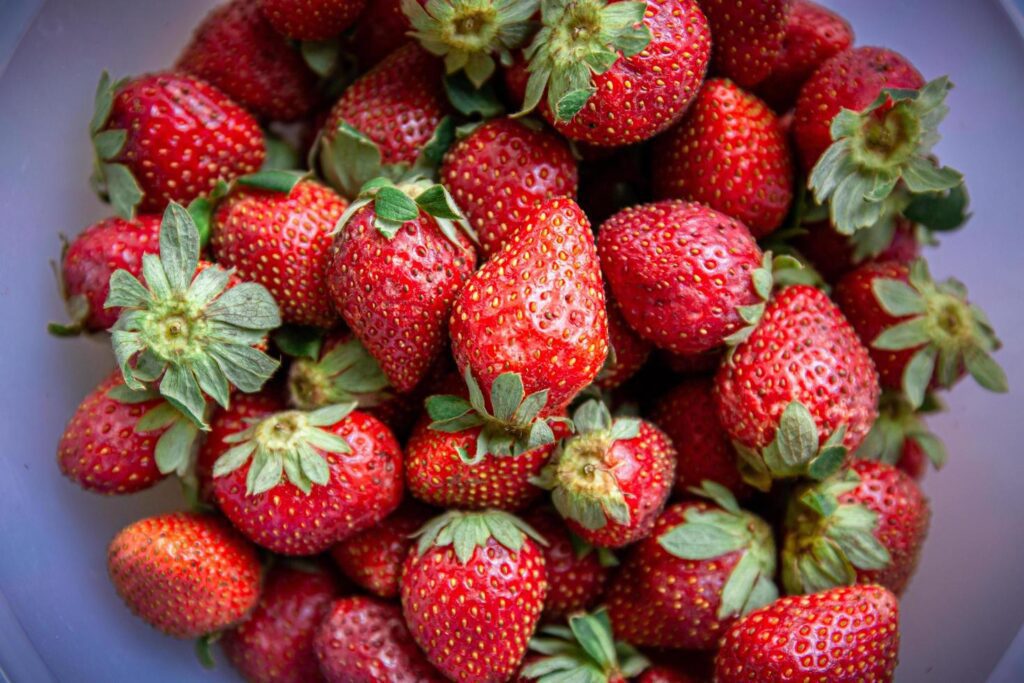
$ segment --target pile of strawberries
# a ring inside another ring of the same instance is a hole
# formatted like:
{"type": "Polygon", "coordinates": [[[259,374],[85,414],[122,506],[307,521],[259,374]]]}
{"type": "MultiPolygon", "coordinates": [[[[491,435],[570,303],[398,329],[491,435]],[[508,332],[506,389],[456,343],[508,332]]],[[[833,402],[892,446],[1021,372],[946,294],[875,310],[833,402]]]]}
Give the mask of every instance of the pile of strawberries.
{"type": "Polygon", "coordinates": [[[96,160],[92,182],[115,215],[86,229],[66,246],[61,268],[70,321],[50,327],[55,334],[109,333],[118,368],[79,405],[59,444],[62,473],[87,491],[122,496],[177,476],[188,509],[139,520],[110,543],[108,572],[119,595],[139,617],[168,635],[198,640],[204,661],[215,641],[247,680],[265,682],[490,681],[891,681],[898,660],[898,597],[912,577],[930,522],[919,482],[929,461],[941,468],[946,452],[921,419],[964,374],[993,391],[1007,390],[994,331],[958,281],[934,282],[919,250],[968,218],[964,178],[933,155],[949,80],[926,80],[905,57],[889,49],[855,46],[850,25],[808,0],[230,0],[206,16],[172,69],[122,80],[101,76],[90,129],[96,160]]]}

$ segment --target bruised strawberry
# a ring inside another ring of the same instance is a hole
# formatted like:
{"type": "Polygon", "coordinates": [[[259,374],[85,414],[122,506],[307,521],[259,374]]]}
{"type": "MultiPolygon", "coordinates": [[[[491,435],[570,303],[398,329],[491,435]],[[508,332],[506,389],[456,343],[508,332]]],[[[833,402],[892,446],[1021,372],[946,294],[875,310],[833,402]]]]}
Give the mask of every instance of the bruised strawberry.
{"type": "Polygon", "coordinates": [[[609,296],[607,309],[609,340],[609,352],[608,359],[594,382],[602,389],[613,389],[624,383],[640,370],[647,360],[652,349],[652,345],[633,331],[626,322],[616,303],[609,296]]]}
{"type": "Polygon", "coordinates": [[[770,73],[783,48],[787,11],[790,0],[746,0],[739,2],[732,0],[698,0],[707,18],[714,40],[714,67],[717,72],[733,80],[741,86],[749,88],[763,81],[770,73]]]}
{"type": "Polygon", "coordinates": [[[270,24],[280,33],[292,39],[306,41],[324,41],[335,37],[354,23],[367,5],[367,0],[259,0],[260,9],[270,24]]]}

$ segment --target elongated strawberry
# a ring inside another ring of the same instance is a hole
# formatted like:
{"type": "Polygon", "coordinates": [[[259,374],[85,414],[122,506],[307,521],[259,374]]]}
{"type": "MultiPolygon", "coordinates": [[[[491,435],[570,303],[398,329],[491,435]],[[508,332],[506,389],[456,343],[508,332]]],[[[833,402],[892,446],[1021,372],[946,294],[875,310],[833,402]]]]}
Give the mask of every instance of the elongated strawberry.
{"type": "Polygon", "coordinates": [[[652,0],[648,2],[609,2],[605,0],[560,0],[542,3],[542,27],[525,53],[531,72],[525,90],[524,111],[540,106],[540,112],[564,137],[602,146],[619,146],[646,140],[669,127],[680,118],[696,94],[706,72],[711,48],[707,21],[695,0],[652,0]]]}
{"type": "Polygon", "coordinates": [[[119,595],[136,615],[166,634],[181,638],[195,638],[215,632],[238,623],[256,606],[260,591],[260,564],[254,548],[219,517],[183,512],[176,512],[143,519],[122,529],[109,544],[107,564],[111,580],[119,595]]]}
{"type": "Polygon", "coordinates": [[[624,383],[644,366],[654,346],[633,331],[626,322],[617,304],[608,296],[607,314],[609,337],[609,354],[605,364],[595,381],[601,389],[613,389],[624,383]]]}
{"type": "Polygon", "coordinates": [[[714,67],[717,72],[733,80],[743,87],[752,87],[764,80],[770,73],[782,50],[785,33],[787,10],[791,0],[746,0],[740,4],[732,0],[699,0],[700,6],[707,18],[714,40],[714,67]]]}
{"type": "Polygon", "coordinates": [[[685,199],[703,203],[742,222],[757,239],[771,233],[783,223],[793,198],[793,171],[789,148],[775,115],[761,100],[725,79],[709,79],[702,87],[683,120],[663,137],[655,148],[653,160],[655,193],[657,197],[685,199]]]}
{"type": "Polygon", "coordinates": [[[857,458],[879,461],[899,468],[916,480],[921,480],[928,461],[936,469],[941,469],[948,460],[948,454],[942,441],[927,428],[922,416],[943,411],[943,406],[932,394],[926,394],[923,404],[916,410],[901,392],[883,391],[879,404],[879,417],[861,446],[853,455],[857,458]]]}
{"type": "Polygon", "coordinates": [[[280,33],[292,39],[306,41],[323,41],[336,37],[355,22],[368,4],[367,0],[259,0],[259,8],[270,24],[280,33]]]}
{"type": "Polygon", "coordinates": [[[584,680],[595,683],[618,683],[633,678],[651,664],[637,649],[626,643],[615,641],[607,611],[602,609],[591,614],[577,613],[568,618],[568,627],[560,625],[545,627],[531,643],[531,649],[542,654],[526,665],[520,675],[519,680],[536,680],[540,683],[555,683],[567,680],[584,680]]]}
{"type": "Polygon", "coordinates": [[[718,639],[735,619],[776,599],[777,591],[772,579],[776,565],[775,547],[771,528],[757,516],[742,510],[725,488],[706,481],[696,492],[711,499],[685,502],[670,506],[659,518],[651,535],[633,547],[611,585],[607,598],[609,613],[617,636],[640,646],[710,650],[716,647],[718,639]]]}
{"type": "Polygon", "coordinates": [[[520,520],[503,512],[466,513],[450,511],[428,523],[421,531],[416,548],[411,550],[404,566],[401,591],[403,613],[412,636],[434,666],[449,679],[478,681],[485,683],[507,680],[516,672],[539,620],[547,588],[545,564],[536,532],[520,520]]]}
{"type": "Polygon", "coordinates": [[[898,602],[890,592],[878,586],[854,586],[835,589],[814,595],[783,598],[737,621],[725,635],[715,663],[715,683],[781,683],[794,680],[826,680],[830,683],[860,683],[864,681],[891,683],[895,672],[899,645],[898,602]]]}

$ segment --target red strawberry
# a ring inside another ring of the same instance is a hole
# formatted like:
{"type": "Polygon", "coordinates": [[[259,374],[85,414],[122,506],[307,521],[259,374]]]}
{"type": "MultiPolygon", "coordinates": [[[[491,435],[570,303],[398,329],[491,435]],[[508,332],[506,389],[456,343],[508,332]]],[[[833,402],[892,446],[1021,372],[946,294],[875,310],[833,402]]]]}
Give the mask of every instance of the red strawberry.
{"type": "Polygon", "coordinates": [[[196,29],[190,41],[179,58],[178,68],[207,80],[258,116],[279,120],[291,121],[302,117],[314,108],[319,98],[316,76],[297,51],[278,33],[260,10],[261,0],[230,0],[209,13],[196,29]]]}
{"type": "Polygon", "coordinates": [[[878,586],[855,586],[835,589],[814,595],[784,598],[737,621],[726,634],[716,659],[714,680],[718,683],[779,683],[796,680],[826,680],[830,683],[892,682],[896,668],[899,642],[897,599],[890,592],[878,586]]]}
{"type": "Polygon", "coordinates": [[[820,479],[838,470],[848,450],[855,450],[864,439],[877,416],[878,376],[868,353],[840,311],[821,290],[802,284],[785,288],[770,301],[759,324],[722,367],[716,377],[716,403],[723,428],[735,442],[741,456],[741,470],[748,482],[767,490],[773,478],[807,474],[820,479]]]}
{"type": "Polygon", "coordinates": [[[632,548],[620,571],[613,580],[607,598],[607,604],[616,635],[640,646],[707,650],[714,649],[721,635],[736,618],[775,599],[778,592],[772,580],[777,562],[771,528],[760,518],[739,508],[734,498],[722,487],[706,482],[702,493],[714,501],[690,501],[670,506],[659,518],[651,534],[632,548]]]}
{"type": "Polygon", "coordinates": [[[259,0],[260,9],[268,21],[278,32],[292,39],[306,41],[324,41],[335,37],[355,22],[368,3],[367,0],[259,0]]]}
{"type": "Polygon", "coordinates": [[[630,327],[640,335],[662,348],[678,353],[695,354],[722,346],[729,336],[740,331],[746,323],[743,310],[760,304],[767,290],[756,286],[753,274],[761,268],[764,257],[750,233],[741,223],[702,205],[674,199],[625,209],[601,225],[598,241],[602,267],[612,293],[630,327]]]}
{"type": "Polygon", "coordinates": [[[798,250],[828,282],[835,283],[860,264],[869,261],[896,261],[902,263],[910,263],[920,255],[920,242],[916,235],[916,226],[900,216],[894,223],[891,238],[881,239],[879,244],[874,244],[874,239],[867,243],[861,242],[861,235],[872,230],[859,230],[852,237],[839,232],[827,221],[812,223],[803,226],[807,233],[797,237],[793,243],[798,250]]]}
{"type": "MultiPolygon", "coordinates": [[[[401,6],[403,0],[373,0],[368,2],[366,8],[354,26],[351,39],[347,45],[357,57],[361,67],[366,68],[372,67],[403,45],[413,40],[408,36],[411,25],[401,6]]],[[[418,0],[424,6],[428,0],[418,0]]]]}
{"type": "Polygon", "coordinates": [[[596,385],[603,389],[614,389],[628,380],[646,363],[652,348],[650,343],[638,335],[629,327],[617,305],[608,297],[607,313],[609,337],[609,352],[608,359],[595,381],[596,385]]]}
{"type": "Polygon", "coordinates": [[[265,156],[263,136],[256,121],[222,92],[204,81],[185,74],[164,73],[142,76],[133,80],[113,82],[104,71],[97,89],[94,117],[90,125],[97,158],[97,167],[93,180],[98,192],[110,201],[118,215],[131,220],[136,208],[145,213],[161,212],[171,200],[185,204],[213,190],[220,181],[228,182],[259,169],[265,156]]]}
{"type": "Polygon", "coordinates": [[[421,532],[417,547],[411,550],[404,566],[401,590],[403,612],[412,636],[434,666],[451,680],[467,680],[490,683],[508,680],[516,672],[539,620],[543,608],[547,585],[544,557],[535,539],[536,533],[517,518],[502,512],[466,513],[451,511],[429,522],[421,532]]]}
{"type": "Polygon", "coordinates": [[[711,79],[706,82],[683,120],[666,134],[654,151],[653,166],[657,171],[654,178],[655,193],[658,197],[685,199],[703,203],[744,223],[756,238],[764,237],[782,224],[793,198],[793,172],[789,149],[774,113],[760,100],[725,79],[711,79]]]}
{"type": "Polygon", "coordinates": [[[698,0],[707,18],[714,40],[714,66],[716,71],[733,80],[741,86],[749,88],[762,82],[771,72],[782,51],[786,27],[786,19],[790,0],[746,0],[739,2],[732,0],[698,0]]]}
{"type": "Polygon", "coordinates": [[[486,258],[498,251],[513,228],[527,218],[538,203],[559,196],[575,197],[578,187],[577,164],[566,142],[547,130],[528,127],[516,119],[500,118],[488,121],[454,144],[447,153],[440,169],[440,180],[450,191],[479,237],[482,255],[486,258]]]}
{"type": "Polygon", "coordinates": [[[315,555],[384,518],[398,506],[402,493],[402,459],[400,447],[388,428],[371,416],[353,409],[354,403],[326,407],[313,412],[289,411],[273,414],[224,440],[233,447],[220,455],[214,466],[214,491],[218,505],[235,526],[255,542],[277,553],[289,555],[315,555]]]}
{"type": "Polygon", "coordinates": [[[354,596],[337,600],[320,627],[316,637],[315,647],[321,670],[328,683],[377,683],[384,680],[393,683],[443,683],[446,679],[431,666],[412,638],[397,605],[366,597],[354,596]]]}
{"type": "Polygon", "coordinates": [[[932,456],[924,450],[919,440],[913,439],[907,439],[904,443],[896,467],[914,480],[918,482],[922,479],[925,473],[927,461],[932,460],[932,456]]]}
{"type": "Polygon", "coordinates": [[[702,683],[701,680],[680,669],[663,665],[655,665],[644,670],[641,675],[634,679],[638,683],[702,683]]]}
{"type": "Polygon", "coordinates": [[[122,529],[111,542],[108,551],[108,570],[116,591],[135,614],[164,633],[181,638],[197,638],[226,628],[242,620],[257,605],[260,589],[260,565],[255,549],[220,518],[196,513],[176,512],[143,519],[122,529]]]}
{"type": "Polygon", "coordinates": [[[309,569],[284,565],[275,567],[267,574],[259,603],[248,619],[224,634],[220,641],[229,660],[250,683],[316,683],[323,680],[314,650],[314,637],[339,589],[337,582],[330,573],[316,566],[309,569]]]}
{"type": "Polygon", "coordinates": [[[569,626],[551,626],[544,628],[531,644],[531,649],[540,653],[540,657],[531,653],[516,681],[538,680],[542,683],[551,683],[555,681],[587,681],[591,683],[626,683],[651,663],[631,645],[615,641],[607,611],[603,608],[592,614],[576,613],[568,619],[569,626]]]}

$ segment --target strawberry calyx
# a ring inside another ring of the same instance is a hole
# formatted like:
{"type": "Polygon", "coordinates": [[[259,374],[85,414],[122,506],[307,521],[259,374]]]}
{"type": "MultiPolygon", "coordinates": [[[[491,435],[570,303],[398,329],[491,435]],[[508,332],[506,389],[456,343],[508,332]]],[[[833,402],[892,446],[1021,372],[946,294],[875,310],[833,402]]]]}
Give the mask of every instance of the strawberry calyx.
{"type": "Polygon", "coordinates": [[[949,458],[943,442],[928,429],[921,416],[941,412],[944,408],[933,394],[927,393],[921,406],[916,410],[901,392],[886,391],[882,395],[879,406],[879,417],[861,445],[854,454],[855,458],[879,461],[894,466],[898,465],[907,442],[915,442],[937,470],[942,468],[949,458]]]}
{"type": "Polygon", "coordinates": [[[520,552],[528,537],[544,547],[547,543],[543,537],[527,523],[512,514],[498,510],[489,510],[478,512],[466,512],[451,510],[427,522],[414,536],[418,538],[416,549],[417,555],[422,556],[430,549],[452,546],[458,560],[463,566],[469,562],[477,548],[485,548],[491,539],[513,552],[520,552]]]}
{"type": "Polygon", "coordinates": [[[310,410],[337,403],[354,402],[361,408],[374,407],[389,396],[385,391],[389,386],[387,378],[374,358],[354,336],[339,344],[319,358],[300,357],[293,360],[288,374],[288,389],[291,403],[301,410],[310,410]]]}
{"type": "Polygon", "coordinates": [[[791,256],[781,256],[774,260],[771,252],[765,252],[762,261],[762,265],[751,272],[751,280],[753,288],[760,301],[755,304],[739,306],[735,309],[746,325],[724,339],[730,352],[749,337],[755,329],[763,316],[774,287],[774,280],[775,260],[779,261],[779,268],[785,267],[800,268],[801,263],[791,256]]]}
{"type": "Polygon", "coordinates": [[[607,683],[634,678],[651,665],[650,661],[633,646],[614,639],[611,623],[605,607],[590,614],[584,613],[571,616],[567,625],[550,625],[543,628],[530,642],[530,649],[544,656],[525,667],[520,675],[524,678],[535,679],[542,683],[556,683],[569,680],[593,683],[607,683]]]}
{"type": "Polygon", "coordinates": [[[91,308],[85,294],[70,295],[61,265],[65,262],[70,243],[65,235],[60,234],[61,250],[59,260],[50,262],[55,278],[59,294],[65,303],[65,308],[69,321],[65,323],[52,322],[47,325],[48,334],[58,337],[73,337],[88,331],[87,322],[91,314],[91,308]]]}
{"type": "Polygon", "coordinates": [[[699,488],[690,488],[692,493],[711,500],[718,507],[709,509],[690,508],[685,513],[685,522],[668,530],[657,538],[658,544],[668,553],[681,559],[695,561],[712,560],[737,552],[742,553],[723,586],[718,614],[719,619],[744,615],[777,599],[778,590],[773,580],[776,567],[776,550],[771,526],[758,516],[741,509],[732,493],[724,487],[706,479],[699,488]]]}
{"type": "Polygon", "coordinates": [[[90,124],[90,132],[95,156],[93,173],[90,180],[93,187],[102,200],[110,203],[118,215],[127,220],[132,220],[135,216],[137,206],[141,203],[144,193],[128,166],[117,161],[127,141],[128,131],[121,129],[106,129],[117,91],[130,81],[126,78],[114,81],[107,71],[103,71],[96,89],[93,114],[90,124]]]}

